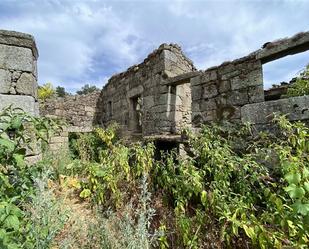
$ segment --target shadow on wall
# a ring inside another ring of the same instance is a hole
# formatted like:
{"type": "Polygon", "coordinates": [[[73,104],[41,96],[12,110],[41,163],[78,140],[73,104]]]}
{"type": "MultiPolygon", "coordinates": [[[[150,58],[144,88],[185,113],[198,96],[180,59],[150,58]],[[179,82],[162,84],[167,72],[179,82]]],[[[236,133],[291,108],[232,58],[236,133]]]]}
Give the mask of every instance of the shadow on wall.
{"type": "Polygon", "coordinates": [[[92,122],[92,126],[95,127],[97,126],[105,128],[104,127],[103,119],[103,115],[109,114],[107,115],[112,116],[112,111],[113,113],[112,106],[112,102],[109,102],[109,110],[106,109],[108,108],[104,108],[103,95],[102,89],[96,100],[95,106],[94,110],[95,109],[93,118],[92,122]]]}

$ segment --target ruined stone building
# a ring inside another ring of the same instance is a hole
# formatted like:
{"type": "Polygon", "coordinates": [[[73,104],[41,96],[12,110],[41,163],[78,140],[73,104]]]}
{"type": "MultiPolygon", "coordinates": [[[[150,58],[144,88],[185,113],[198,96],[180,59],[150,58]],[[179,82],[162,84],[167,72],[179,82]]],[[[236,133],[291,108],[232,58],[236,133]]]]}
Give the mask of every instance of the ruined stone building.
{"type": "MultiPolygon", "coordinates": [[[[133,66],[127,70],[111,77],[101,91],[90,95],[70,96],[49,100],[40,106],[40,114],[60,117],[66,120],[68,124],[68,132],[84,132],[91,131],[94,126],[106,127],[110,123],[115,122],[119,124],[122,136],[133,139],[150,139],[169,141],[181,141],[181,129],[186,128],[194,129],[200,127],[204,123],[226,119],[236,122],[249,121],[258,127],[267,125],[273,112],[287,113],[290,120],[309,121],[309,96],[304,96],[266,101],[264,94],[262,65],[285,56],[303,52],[309,49],[309,31],[287,38],[264,44],[262,48],[246,56],[205,70],[197,71],[191,60],[186,57],[179,46],[175,44],[162,44],[141,63],[133,66]]],[[[9,95],[23,97],[30,96],[32,105],[36,107],[36,94],[32,87],[36,87],[36,68],[37,52],[34,41],[31,36],[14,32],[1,31],[0,36],[0,75],[1,97],[9,95]],[[26,61],[19,68],[20,62],[15,58],[22,58],[26,61]],[[28,81],[30,88],[25,86],[28,81]]],[[[67,138],[55,138],[54,143],[63,143],[67,138]]]]}

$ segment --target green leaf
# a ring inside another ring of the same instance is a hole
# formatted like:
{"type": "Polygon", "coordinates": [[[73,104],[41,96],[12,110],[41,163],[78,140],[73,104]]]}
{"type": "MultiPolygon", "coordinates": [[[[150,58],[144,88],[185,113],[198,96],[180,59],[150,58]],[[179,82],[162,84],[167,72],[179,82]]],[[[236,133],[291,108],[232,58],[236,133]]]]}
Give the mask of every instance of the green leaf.
{"type": "Polygon", "coordinates": [[[306,168],[304,168],[303,171],[303,177],[306,178],[309,176],[309,170],[306,168]]]}
{"type": "Polygon", "coordinates": [[[15,143],[11,141],[8,139],[0,138],[0,146],[4,146],[9,152],[13,152],[15,148],[15,143]]]}
{"type": "Polygon", "coordinates": [[[7,235],[6,230],[2,228],[1,230],[0,228],[0,240],[4,240],[4,239],[7,235]]]}
{"type": "Polygon", "coordinates": [[[6,248],[11,249],[20,249],[22,248],[15,243],[12,243],[6,246],[8,247],[6,248]]]}
{"type": "Polygon", "coordinates": [[[16,116],[12,118],[11,123],[11,127],[14,129],[20,129],[22,124],[22,117],[16,116]]]}
{"type": "Polygon", "coordinates": [[[292,184],[285,188],[285,191],[288,192],[288,193],[292,199],[298,199],[302,198],[305,194],[305,190],[301,187],[298,187],[294,184],[292,184]]]}
{"type": "Polygon", "coordinates": [[[253,240],[256,240],[256,235],[253,227],[248,227],[247,225],[243,225],[243,228],[247,236],[253,240]]]}
{"type": "Polygon", "coordinates": [[[15,161],[17,166],[19,167],[23,167],[25,164],[24,156],[20,154],[15,154],[14,152],[13,157],[15,161]]]}
{"type": "Polygon", "coordinates": [[[91,193],[92,192],[88,189],[84,189],[80,194],[81,199],[82,198],[86,198],[90,197],[91,193]]]}
{"type": "Polygon", "coordinates": [[[307,193],[309,192],[309,182],[305,182],[304,185],[304,187],[307,193]]]}
{"type": "Polygon", "coordinates": [[[7,228],[11,228],[15,230],[18,230],[20,222],[19,221],[18,217],[14,215],[10,215],[5,219],[4,223],[7,228]]]}
{"type": "Polygon", "coordinates": [[[207,193],[204,189],[201,193],[201,201],[204,206],[206,205],[207,201],[207,193]]]}
{"type": "Polygon", "coordinates": [[[10,124],[6,122],[0,122],[0,130],[6,131],[10,126],[10,124]]]}
{"type": "Polygon", "coordinates": [[[287,180],[289,184],[298,184],[301,180],[301,175],[298,173],[290,173],[285,175],[285,179],[287,180]]]}
{"type": "Polygon", "coordinates": [[[309,214],[309,203],[304,204],[299,201],[297,201],[297,202],[293,204],[293,209],[298,213],[304,216],[307,216],[305,215],[309,214]]]}

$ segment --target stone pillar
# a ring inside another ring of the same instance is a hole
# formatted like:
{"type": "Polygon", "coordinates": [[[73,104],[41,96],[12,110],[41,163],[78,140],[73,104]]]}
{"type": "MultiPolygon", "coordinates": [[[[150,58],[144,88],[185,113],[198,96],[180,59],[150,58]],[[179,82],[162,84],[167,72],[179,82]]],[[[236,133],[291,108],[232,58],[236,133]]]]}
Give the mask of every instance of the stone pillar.
{"type": "Polygon", "coordinates": [[[11,31],[0,30],[0,110],[12,104],[14,107],[18,107],[33,115],[39,115],[39,111],[37,99],[37,63],[38,53],[33,36],[27,34],[11,31]]]}
{"type": "MultiPolygon", "coordinates": [[[[35,116],[39,116],[39,107],[37,99],[37,65],[38,53],[33,36],[27,34],[11,31],[0,30],[0,111],[9,106],[22,109],[26,112],[35,116]]],[[[33,137],[32,142],[32,149],[28,148],[26,159],[30,165],[40,159],[40,146],[35,139],[30,131],[29,137],[33,137]]]]}

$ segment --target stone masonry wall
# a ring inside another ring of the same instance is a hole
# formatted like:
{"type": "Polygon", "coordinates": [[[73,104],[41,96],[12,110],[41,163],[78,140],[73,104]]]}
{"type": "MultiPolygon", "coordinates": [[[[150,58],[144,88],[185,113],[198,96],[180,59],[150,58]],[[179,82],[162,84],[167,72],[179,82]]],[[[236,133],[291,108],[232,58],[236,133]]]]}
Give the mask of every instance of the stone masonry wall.
{"type": "Polygon", "coordinates": [[[102,91],[101,98],[102,102],[97,105],[102,109],[101,113],[103,114],[101,121],[104,125],[108,125],[110,122],[114,121],[120,124],[121,130],[124,136],[128,136],[136,134],[147,136],[155,134],[170,134],[174,128],[174,116],[172,112],[175,105],[176,98],[171,95],[171,88],[164,83],[170,77],[176,76],[183,73],[196,71],[191,61],[184,56],[179,46],[172,44],[162,44],[159,48],[149,55],[141,64],[133,66],[125,72],[112,77],[102,91]],[[140,98],[140,110],[138,114],[141,121],[141,130],[137,132],[136,128],[137,116],[135,108],[137,98],[140,98]]]}
{"type": "Polygon", "coordinates": [[[273,117],[273,113],[278,113],[285,114],[290,121],[301,121],[309,124],[309,95],[300,96],[277,100],[245,105],[241,109],[241,116],[243,122],[248,122],[255,125],[258,129],[266,127],[271,123],[273,117]]]}
{"type": "Polygon", "coordinates": [[[15,107],[21,108],[34,115],[38,115],[37,90],[37,64],[38,54],[34,38],[30,35],[22,33],[11,31],[0,30],[0,110],[12,104],[15,107]]]}
{"type": "Polygon", "coordinates": [[[192,92],[192,119],[193,125],[198,125],[202,123],[224,119],[236,120],[240,120],[241,116],[240,108],[243,106],[250,103],[255,103],[264,101],[264,96],[262,70],[262,65],[260,61],[255,58],[255,53],[248,56],[234,61],[225,63],[220,66],[211,68],[190,79],[192,92]]]}
{"type": "Polygon", "coordinates": [[[63,119],[68,125],[67,132],[87,132],[91,131],[96,122],[95,121],[95,117],[100,115],[97,112],[96,105],[100,96],[100,91],[97,91],[86,95],[80,95],[66,96],[62,98],[60,97],[52,99],[48,99],[44,102],[40,102],[40,111],[41,115],[46,116],[57,117],[63,119]]]}
{"type": "Polygon", "coordinates": [[[293,112],[289,117],[297,117],[296,120],[307,120],[307,98],[265,102],[263,86],[263,74],[262,65],[285,56],[309,50],[309,32],[298,34],[292,37],[265,43],[262,48],[246,56],[203,71],[196,71],[193,64],[182,52],[179,46],[174,44],[163,44],[146,58],[142,63],[132,66],[126,71],[111,77],[102,90],[100,96],[90,97],[70,97],[66,100],[60,99],[52,101],[44,107],[43,114],[52,114],[59,117],[63,117],[73,127],[82,131],[88,131],[95,124],[106,126],[114,121],[120,125],[122,136],[144,138],[150,137],[169,140],[173,137],[178,140],[182,129],[200,127],[201,124],[226,119],[239,122],[249,119],[257,125],[269,111],[275,111],[285,114],[293,112]],[[298,109],[287,104],[296,102],[298,109]],[[300,107],[302,113],[296,113],[300,107]]]}
{"type": "MultiPolygon", "coordinates": [[[[39,111],[37,99],[37,64],[38,54],[34,38],[30,35],[22,33],[11,31],[0,30],[0,111],[9,106],[12,105],[13,108],[21,108],[26,112],[36,116],[39,116],[39,111]]],[[[33,149],[27,149],[27,160],[30,164],[36,161],[40,158],[40,149],[35,140],[31,142],[33,149]]],[[[28,134],[29,136],[33,137],[33,134],[28,134]]]]}
{"type": "Polygon", "coordinates": [[[252,111],[256,115],[254,119],[251,113],[250,120],[255,120],[263,119],[263,113],[268,113],[271,111],[283,114],[290,114],[291,120],[303,120],[307,119],[307,113],[308,105],[302,100],[307,100],[306,98],[298,99],[291,98],[287,100],[280,100],[269,103],[264,101],[263,80],[263,74],[262,65],[285,56],[309,50],[309,32],[303,32],[292,37],[265,43],[262,48],[242,58],[227,62],[215,67],[210,68],[204,71],[189,73],[169,78],[166,84],[173,87],[179,88],[190,83],[191,89],[191,105],[192,127],[198,127],[204,123],[221,120],[222,119],[228,119],[236,122],[247,119],[248,113],[252,111]],[[296,101],[297,109],[293,108],[287,103],[293,103],[296,101]],[[304,110],[300,115],[297,111],[298,109],[304,110]],[[262,114],[258,111],[261,107],[263,110],[262,114]]]}
{"type": "Polygon", "coordinates": [[[100,91],[97,91],[86,95],[82,95],[66,96],[62,98],[47,99],[46,101],[40,103],[40,114],[43,116],[56,117],[61,119],[66,122],[66,126],[63,127],[63,131],[51,137],[49,143],[49,150],[54,151],[64,150],[68,149],[68,138],[69,132],[90,132],[97,123],[96,121],[96,117],[102,115],[97,113],[96,105],[100,96],[100,91]]]}

